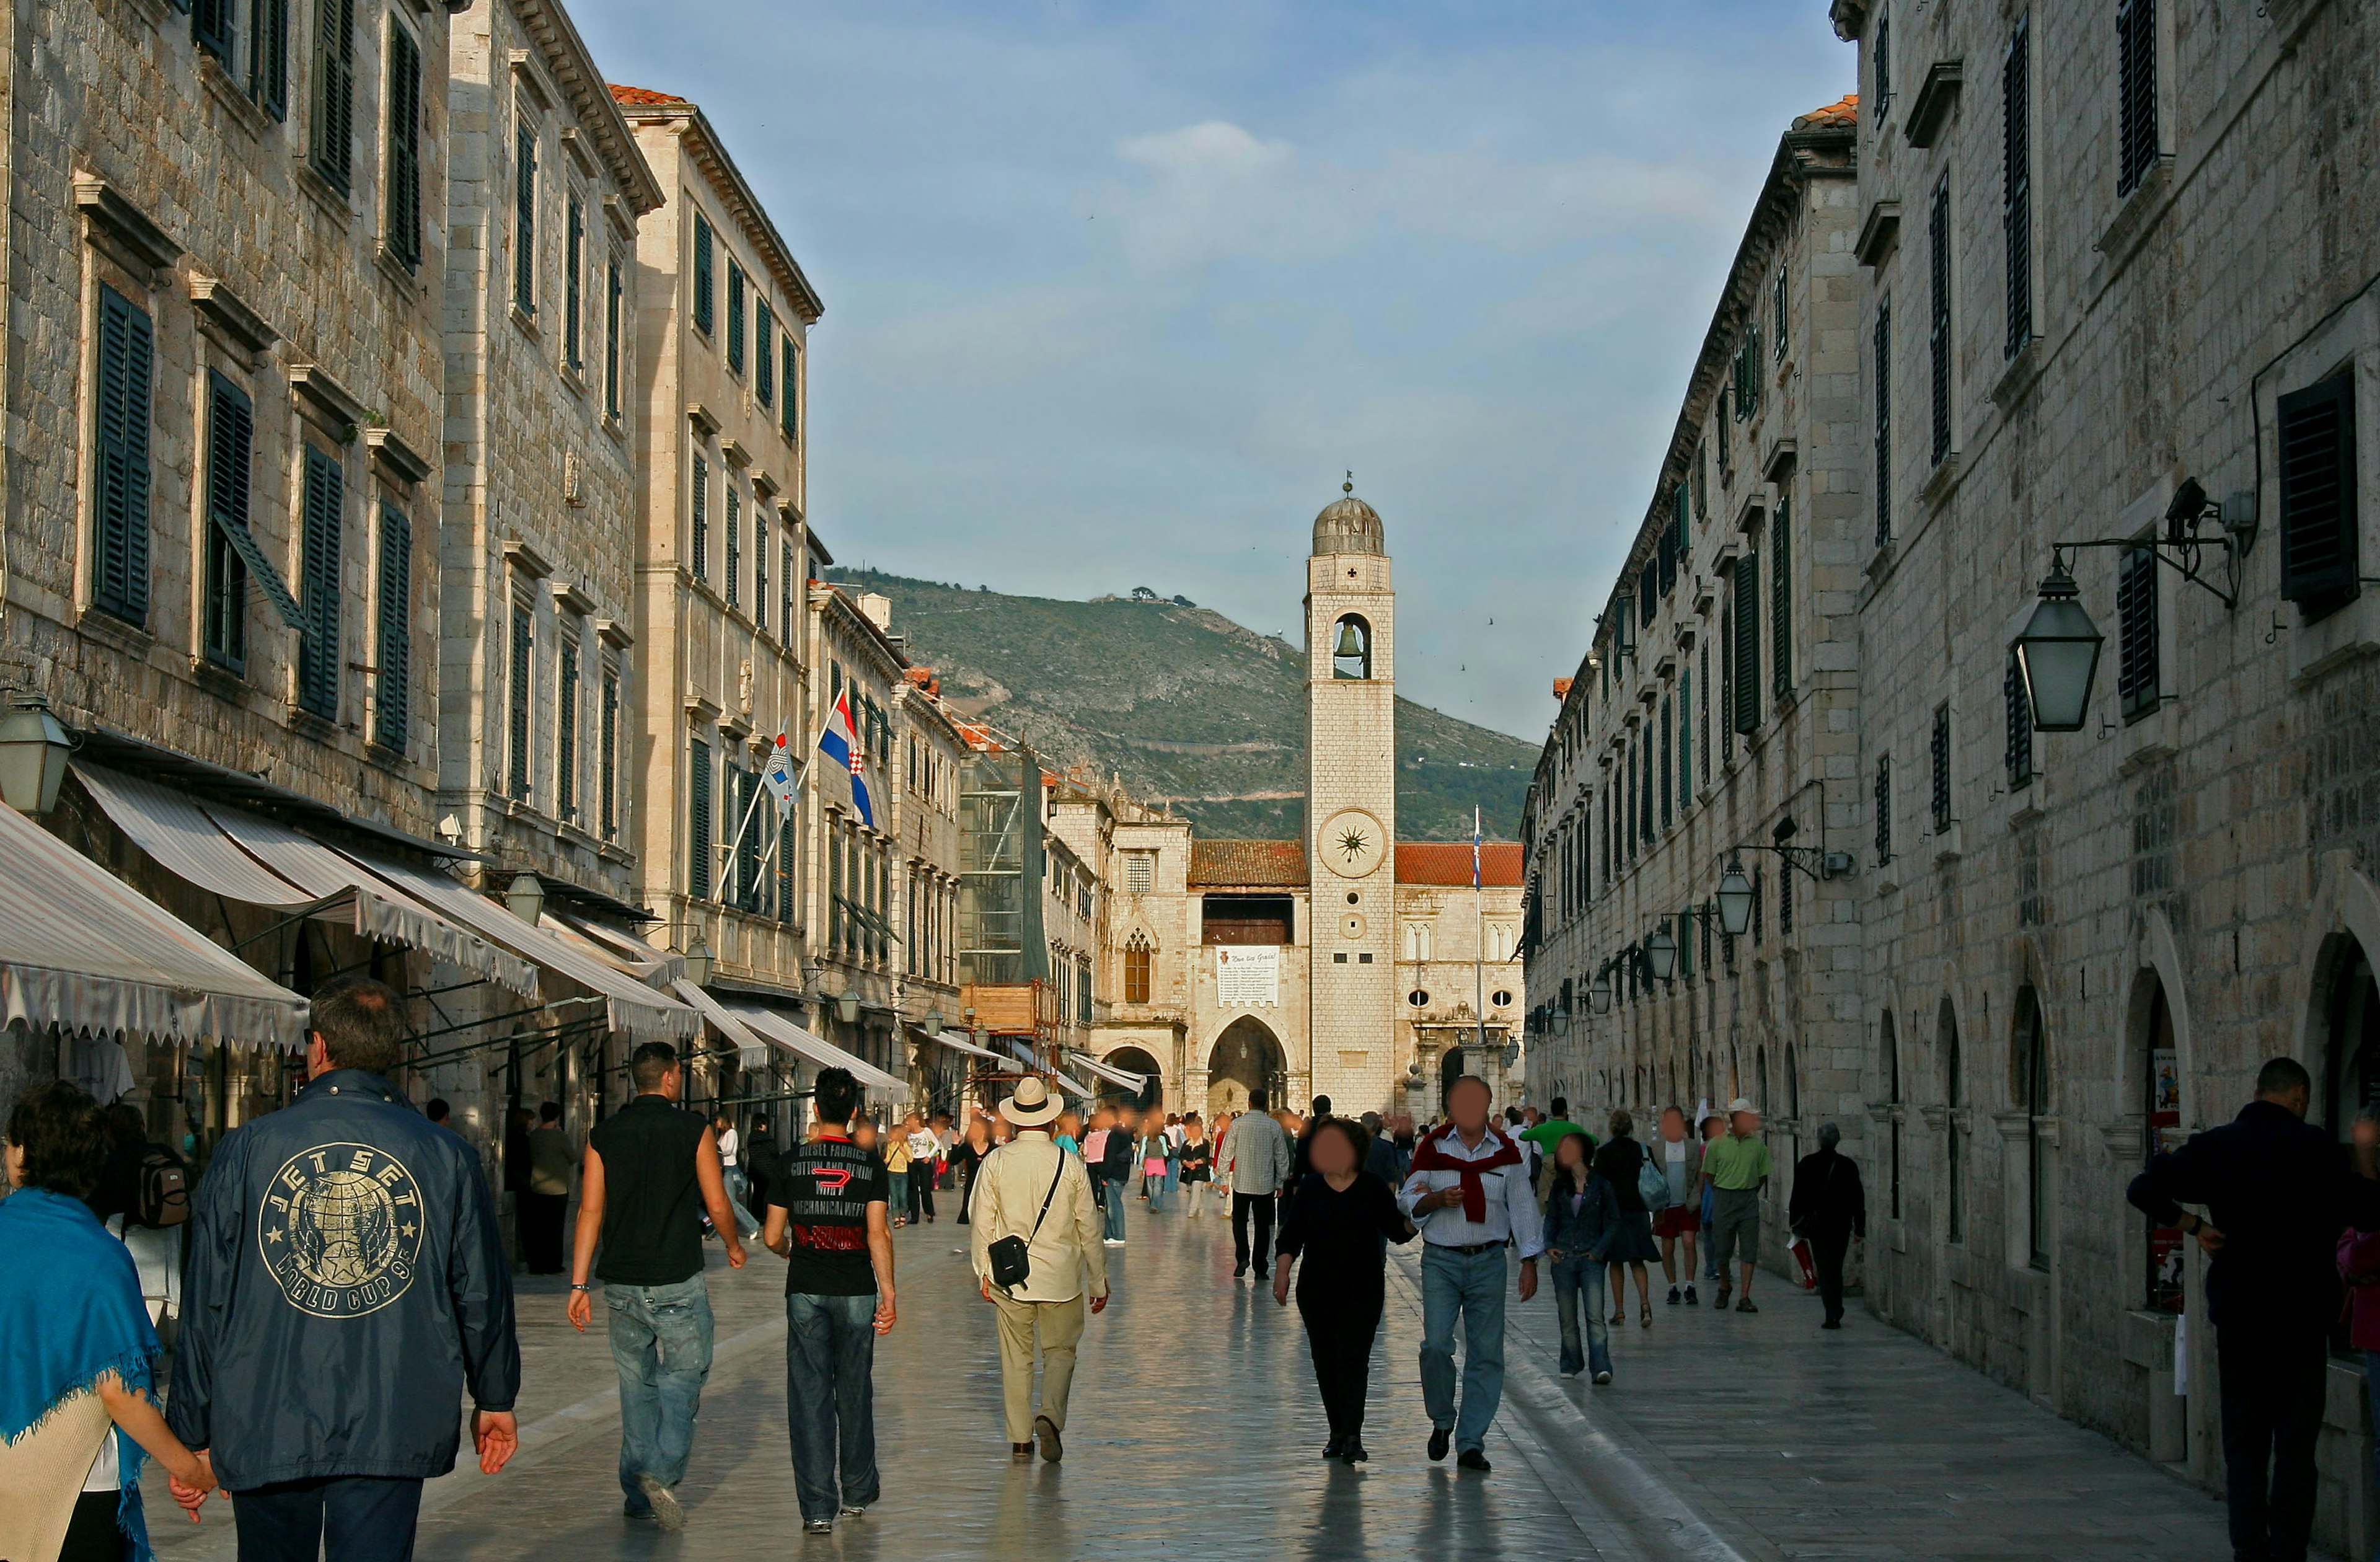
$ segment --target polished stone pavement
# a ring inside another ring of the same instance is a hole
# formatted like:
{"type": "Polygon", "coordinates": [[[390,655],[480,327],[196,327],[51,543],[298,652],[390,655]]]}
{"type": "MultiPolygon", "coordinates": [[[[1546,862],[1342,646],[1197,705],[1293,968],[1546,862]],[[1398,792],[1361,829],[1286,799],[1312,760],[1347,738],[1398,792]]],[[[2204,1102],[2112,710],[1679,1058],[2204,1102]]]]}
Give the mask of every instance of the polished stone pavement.
{"type": "MultiPolygon", "coordinates": [[[[1855,1311],[1840,1333],[1820,1333],[1815,1300],[1766,1276],[1756,1316],[1665,1307],[1655,1290],[1654,1326],[1615,1329],[1616,1384],[1602,1389],[1556,1376],[1550,1288],[1513,1313],[1506,1406],[1488,1444],[1495,1471],[1484,1478],[1427,1462],[1415,1361],[1421,1319],[1412,1255],[1396,1256],[1376,1371],[1367,1466],[1354,1470],[1317,1457],[1324,1433],[1295,1313],[1232,1277],[1228,1223],[1150,1214],[1135,1202],[1128,1248],[1110,1251],[1116,1300],[1086,1332],[1063,1464],[1012,1464],[1000,1429],[991,1313],[968,1283],[962,1228],[944,1223],[897,1232],[901,1322],[876,1359],[882,1504],[823,1540],[799,1531],[783,1423],[782,1264],[762,1252],[740,1274],[711,1254],[719,1351],[703,1405],[681,1537],[623,1520],[615,1478],[616,1397],[604,1337],[570,1330],[553,1281],[523,1282],[523,1451],[500,1477],[466,1470],[428,1487],[420,1558],[899,1558],[1355,1557],[2062,1559],[2216,1558],[2226,1556],[2219,1503],[1855,1311]]],[[[228,1511],[218,1505],[196,1531],[152,1489],[152,1530],[168,1562],[233,1556],[228,1511]]]]}

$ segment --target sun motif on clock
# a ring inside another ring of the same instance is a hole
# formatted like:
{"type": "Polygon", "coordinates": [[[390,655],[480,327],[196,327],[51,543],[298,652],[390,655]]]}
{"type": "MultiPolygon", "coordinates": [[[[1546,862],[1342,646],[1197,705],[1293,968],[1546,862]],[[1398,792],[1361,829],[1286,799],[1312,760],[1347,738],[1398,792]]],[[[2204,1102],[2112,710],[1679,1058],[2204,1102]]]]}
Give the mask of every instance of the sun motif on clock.
{"type": "Polygon", "coordinates": [[[1317,838],[1319,856],[1334,873],[1346,878],[1360,878],[1370,874],[1383,860],[1386,848],[1385,829],[1378,820],[1361,809],[1344,809],[1326,820],[1317,838]]]}

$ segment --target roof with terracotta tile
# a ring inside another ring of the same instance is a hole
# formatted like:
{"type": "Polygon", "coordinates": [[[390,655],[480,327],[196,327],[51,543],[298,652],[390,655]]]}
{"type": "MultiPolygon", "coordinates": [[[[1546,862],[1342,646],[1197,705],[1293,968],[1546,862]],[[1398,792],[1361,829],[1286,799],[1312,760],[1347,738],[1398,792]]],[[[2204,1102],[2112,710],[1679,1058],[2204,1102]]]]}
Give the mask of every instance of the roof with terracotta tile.
{"type": "Polygon", "coordinates": [[[1797,130],[1852,126],[1857,122],[1858,94],[1852,93],[1793,120],[1792,128],[1797,130]]]}
{"type": "Polygon", "coordinates": [[[681,104],[689,101],[680,96],[619,83],[610,83],[610,90],[615,101],[624,104],[652,105],[681,104]]]}
{"type": "Polygon", "coordinates": [[[1308,885],[1308,873],[1303,844],[1294,840],[1194,840],[1187,883],[1194,889],[1254,887],[1303,889],[1308,885]]]}
{"type": "MultiPolygon", "coordinates": [[[[1398,884],[1469,886],[1472,882],[1472,848],[1469,842],[1399,842],[1395,849],[1395,879],[1398,884]]],[[[1524,855],[1519,842],[1489,841],[1480,845],[1482,884],[1493,887],[1517,887],[1523,884],[1524,855]]]]}

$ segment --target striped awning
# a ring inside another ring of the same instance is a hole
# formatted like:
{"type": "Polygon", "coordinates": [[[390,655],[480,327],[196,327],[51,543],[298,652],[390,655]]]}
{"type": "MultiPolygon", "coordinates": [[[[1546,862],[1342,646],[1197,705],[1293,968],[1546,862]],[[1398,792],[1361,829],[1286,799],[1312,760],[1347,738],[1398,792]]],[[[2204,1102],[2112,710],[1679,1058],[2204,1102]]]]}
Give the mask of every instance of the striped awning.
{"type": "Polygon", "coordinates": [[[766,1062],[767,1046],[744,1021],[692,982],[680,977],[670,983],[671,990],[698,1010],[719,1034],[737,1048],[739,1066],[747,1069],[759,1068],[766,1062]]]}
{"type": "Polygon", "coordinates": [[[850,1071],[871,1098],[899,1100],[910,1094],[908,1082],[818,1037],[778,1012],[755,1004],[730,1000],[724,1007],[753,1031],[820,1067],[841,1067],[850,1071]]]}
{"type": "Polygon", "coordinates": [[[1148,1083],[1147,1075],[1115,1067],[1086,1053],[1070,1050],[1067,1055],[1072,1062],[1085,1070],[1137,1092],[1144,1091],[1148,1083]]]}

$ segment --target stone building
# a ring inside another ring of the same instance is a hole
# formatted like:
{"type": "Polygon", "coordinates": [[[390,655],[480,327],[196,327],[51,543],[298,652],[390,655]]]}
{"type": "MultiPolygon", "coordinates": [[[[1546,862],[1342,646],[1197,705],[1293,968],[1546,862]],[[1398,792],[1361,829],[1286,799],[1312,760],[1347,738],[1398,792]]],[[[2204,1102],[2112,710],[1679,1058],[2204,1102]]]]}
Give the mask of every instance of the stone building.
{"type": "MultiPolygon", "coordinates": [[[[1861,812],[1855,729],[1862,449],[1854,441],[1860,281],[1851,248],[1858,219],[1852,100],[1797,118],[1780,140],[1697,358],[1645,515],[1540,760],[1524,815],[1531,853],[1531,1081],[1540,1095],[1565,1094],[1582,1122],[1624,1105],[1644,1124],[1662,1107],[1750,1098],[1764,1110],[1782,1161],[1825,1119],[1837,1120],[1856,1150],[1865,1125],[1859,1009],[1858,882],[1839,871],[1861,812]],[[1730,936],[1717,909],[1721,872],[1740,865],[1753,908],[1742,936],[1730,936]]],[[[1771,1246],[1781,1255],[1781,1222],[1769,1222],[1771,1246]]],[[[1770,1189],[1780,1212],[1790,1176],[1770,1189]]]]}
{"type": "Polygon", "coordinates": [[[908,1071],[917,1102],[929,1109],[957,1112],[965,1073],[962,1054],[932,1043],[945,1025],[956,1027],[962,1019],[958,963],[958,905],[962,860],[958,816],[959,780],[968,744],[957,717],[943,705],[932,668],[907,666],[891,702],[896,765],[887,780],[898,869],[890,917],[898,935],[892,1007],[906,1034],[908,1071]]]}

